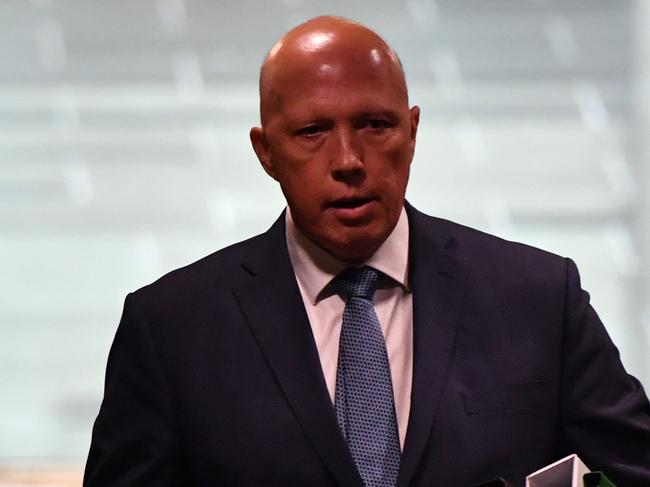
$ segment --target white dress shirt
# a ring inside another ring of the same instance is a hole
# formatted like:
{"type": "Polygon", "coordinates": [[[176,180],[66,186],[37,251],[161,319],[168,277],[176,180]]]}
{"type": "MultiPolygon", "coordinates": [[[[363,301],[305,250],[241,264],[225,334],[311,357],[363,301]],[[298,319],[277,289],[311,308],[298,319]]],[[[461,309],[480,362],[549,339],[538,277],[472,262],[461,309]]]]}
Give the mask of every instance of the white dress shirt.
{"type": "MultiPolygon", "coordinates": [[[[407,214],[403,208],[400,217],[394,230],[380,247],[364,264],[373,267],[393,279],[395,285],[387,288],[381,287],[376,290],[373,301],[386,343],[394,395],[400,443],[403,450],[410,408],[413,361],[413,317],[412,294],[408,285],[408,263],[409,231],[407,214]]],[[[311,326],[326,383],[332,402],[334,402],[340,331],[345,302],[338,294],[322,293],[324,289],[333,278],[350,265],[336,258],[307,238],[295,225],[287,208],[286,217],[286,233],[289,255],[311,326]]]]}

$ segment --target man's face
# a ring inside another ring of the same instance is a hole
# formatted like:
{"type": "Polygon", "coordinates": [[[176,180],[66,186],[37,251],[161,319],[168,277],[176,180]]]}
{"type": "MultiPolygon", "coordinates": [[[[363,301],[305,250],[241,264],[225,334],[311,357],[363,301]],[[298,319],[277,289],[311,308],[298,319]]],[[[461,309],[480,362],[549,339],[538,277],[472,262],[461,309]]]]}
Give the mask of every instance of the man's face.
{"type": "Polygon", "coordinates": [[[298,63],[289,68],[276,89],[262,129],[252,129],[251,134],[254,147],[266,171],[280,183],[296,225],[307,237],[339,258],[351,262],[361,262],[373,254],[394,228],[401,212],[414,150],[419,113],[418,106],[409,110],[403,80],[395,67],[376,62],[377,54],[368,57],[323,55],[313,63],[298,63]]]}

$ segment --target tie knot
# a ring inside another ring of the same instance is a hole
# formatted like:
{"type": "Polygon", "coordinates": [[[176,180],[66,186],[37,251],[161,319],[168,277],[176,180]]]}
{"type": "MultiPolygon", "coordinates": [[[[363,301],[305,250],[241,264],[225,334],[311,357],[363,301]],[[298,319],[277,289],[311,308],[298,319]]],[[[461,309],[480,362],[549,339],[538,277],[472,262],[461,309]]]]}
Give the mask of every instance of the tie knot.
{"type": "Polygon", "coordinates": [[[368,266],[364,266],[359,268],[353,267],[348,268],[334,278],[333,284],[338,293],[346,298],[355,297],[360,297],[368,300],[372,300],[380,276],[380,272],[373,268],[368,266]]]}

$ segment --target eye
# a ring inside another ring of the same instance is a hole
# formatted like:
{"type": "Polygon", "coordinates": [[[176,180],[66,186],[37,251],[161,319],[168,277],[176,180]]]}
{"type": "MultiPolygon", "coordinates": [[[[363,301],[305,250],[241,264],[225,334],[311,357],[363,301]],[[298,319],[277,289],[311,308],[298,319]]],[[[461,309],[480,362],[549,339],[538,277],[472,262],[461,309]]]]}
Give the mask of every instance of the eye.
{"type": "Polygon", "coordinates": [[[381,118],[370,118],[365,121],[365,123],[366,127],[371,129],[372,130],[381,130],[390,127],[390,123],[386,120],[381,118]]]}
{"type": "Polygon", "coordinates": [[[322,126],[316,125],[311,125],[298,129],[295,133],[296,135],[304,137],[314,137],[320,134],[323,130],[322,126]]]}

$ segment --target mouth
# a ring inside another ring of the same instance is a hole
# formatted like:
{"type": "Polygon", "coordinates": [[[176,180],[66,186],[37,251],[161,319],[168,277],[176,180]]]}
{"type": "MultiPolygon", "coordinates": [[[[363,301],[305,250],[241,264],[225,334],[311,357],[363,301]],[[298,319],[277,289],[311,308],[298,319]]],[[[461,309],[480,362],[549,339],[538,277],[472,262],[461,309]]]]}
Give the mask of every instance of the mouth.
{"type": "Polygon", "coordinates": [[[336,209],[354,209],[362,206],[372,201],[372,198],[366,197],[354,197],[350,198],[344,198],[332,201],[329,206],[336,209]]]}
{"type": "Polygon", "coordinates": [[[347,197],[334,200],[328,204],[328,208],[334,213],[339,221],[347,225],[358,225],[368,220],[373,215],[375,198],[369,197],[347,197]]]}

